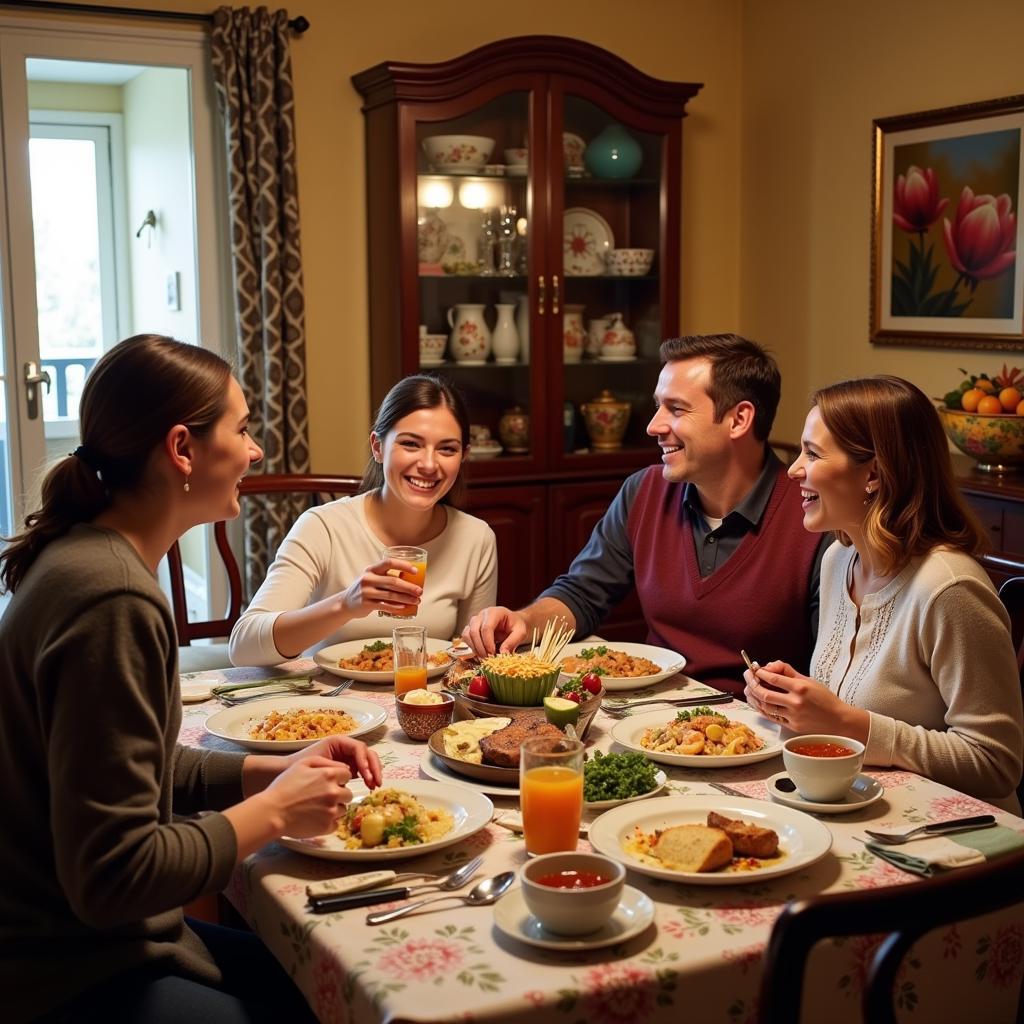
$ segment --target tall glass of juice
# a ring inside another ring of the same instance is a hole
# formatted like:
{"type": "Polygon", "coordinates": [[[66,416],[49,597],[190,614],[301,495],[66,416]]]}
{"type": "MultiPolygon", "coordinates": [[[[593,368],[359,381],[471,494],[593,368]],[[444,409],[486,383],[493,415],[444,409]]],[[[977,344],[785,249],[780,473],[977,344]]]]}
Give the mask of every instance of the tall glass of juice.
{"type": "MultiPolygon", "coordinates": [[[[399,560],[408,563],[412,569],[400,569],[396,568],[388,570],[388,574],[416,584],[420,587],[424,587],[427,562],[427,551],[419,546],[397,545],[384,548],[382,552],[382,558],[399,560]]],[[[393,610],[378,610],[378,615],[396,618],[413,618],[419,609],[417,604],[408,604],[393,610]]]]}
{"type": "Polygon", "coordinates": [[[427,675],[426,646],[426,626],[398,626],[393,629],[393,646],[395,689],[396,697],[400,697],[411,690],[426,687],[427,675]]]}
{"type": "Polygon", "coordinates": [[[553,744],[547,736],[524,740],[521,746],[520,769],[520,794],[526,852],[531,855],[576,850],[583,800],[583,745],[579,740],[566,738],[553,744]]]}

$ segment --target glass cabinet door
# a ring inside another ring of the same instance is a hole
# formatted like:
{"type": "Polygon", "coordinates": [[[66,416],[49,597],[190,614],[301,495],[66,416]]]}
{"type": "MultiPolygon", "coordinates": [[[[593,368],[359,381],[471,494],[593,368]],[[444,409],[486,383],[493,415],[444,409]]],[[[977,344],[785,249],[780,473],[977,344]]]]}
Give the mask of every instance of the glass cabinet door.
{"type": "Polygon", "coordinates": [[[533,181],[536,166],[531,145],[531,91],[508,91],[462,115],[439,121],[418,120],[415,125],[416,159],[417,352],[419,369],[445,373],[458,385],[468,401],[473,429],[471,459],[523,460],[535,447],[532,436],[538,412],[531,389],[531,311],[529,286],[536,245],[531,243],[533,181]]]}
{"type": "Polygon", "coordinates": [[[655,448],[646,431],[659,364],[660,341],[677,330],[678,284],[678,236],[670,240],[666,228],[673,209],[678,224],[678,208],[663,178],[672,125],[626,118],[591,89],[583,96],[569,84],[555,91],[562,124],[552,123],[552,248],[554,273],[563,275],[555,291],[559,309],[551,309],[563,337],[560,351],[551,353],[551,380],[560,383],[563,423],[560,449],[565,458],[615,456],[637,465],[654,460],[655,448]]]}

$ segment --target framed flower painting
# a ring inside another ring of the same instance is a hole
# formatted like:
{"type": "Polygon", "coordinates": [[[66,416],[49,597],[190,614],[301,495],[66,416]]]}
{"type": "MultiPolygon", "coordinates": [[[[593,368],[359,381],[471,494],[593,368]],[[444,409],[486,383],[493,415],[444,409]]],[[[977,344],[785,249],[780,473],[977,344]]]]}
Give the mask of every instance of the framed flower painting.
{"type": "Polygon", "coordinates": [[[1019,208],[1024,186],[1024,96],[874,120],[871,285],[872,343],[959,348],[1024,349],[1024,285],[1019,208]]]}

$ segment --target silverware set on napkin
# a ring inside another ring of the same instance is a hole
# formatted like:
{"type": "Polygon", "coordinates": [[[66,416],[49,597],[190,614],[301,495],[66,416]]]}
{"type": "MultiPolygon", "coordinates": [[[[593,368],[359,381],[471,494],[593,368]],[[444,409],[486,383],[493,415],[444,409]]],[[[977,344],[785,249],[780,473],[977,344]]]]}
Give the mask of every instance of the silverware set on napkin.
{"type": "Polygon", "coordinates": [[[654,698],[636,701],[625,701],[621,703],[609,703],[606,697],[602,704],[601,710],[610,716],[622,718],[628,716],[634,708],[656,704],[667,705],[673,707],[695,707],[733,702],[734,698],[728,694],[707,694],[709,695],[680,698],[654,698]]]}
{"type": "Polygon", "coordinates": [[[227,706],[235,706],[272,696],[309,694],[319,697],[330,697],[339,695],[349,688],[353,681],[349,679],[344,680],[337,686],[330,690],[318,692],[315,684],[310,677],[282,676],[256,681],[223,686],[213,687],[211,693],[218,701],[227,706]],[[239,695],[239,691],[254,691],[246,693],[239,695]]]}

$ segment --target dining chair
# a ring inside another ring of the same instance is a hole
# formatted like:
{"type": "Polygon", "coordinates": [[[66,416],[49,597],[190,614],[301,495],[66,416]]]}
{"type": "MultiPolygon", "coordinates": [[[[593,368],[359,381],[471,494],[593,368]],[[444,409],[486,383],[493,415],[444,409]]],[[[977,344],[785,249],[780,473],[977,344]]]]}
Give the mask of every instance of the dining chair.
{"type": "MultiPolygon", "coordinates": [[[[920,937],[937,928],[1024,903],[1024,849],[980,865],[957,869],[936,877],[897,886],[816,896],[787,903],[774,925],[765,954],[759,1004],[760,1024],[796,1024],[799,1020],[806,960],[816,943],[827,938],[887,933],[871,960],[861,1000],[862,1020],[867,1024],[895,1024],[894,996],[896,975],[905,956],[920,937]]],[[[1017,1021],[1023,1007],[1018,993],[1017,1021]]]]}
{"type": "MultiPolygon", "coordinates": [[[[244,576],[230,541],[227,521],[214,523],[214,541],[227,581],[228,592],[226,612],[223,617],[204,620],[189,620],[181,552],[177,541],[170,549],[167,556],[172,608],[178,635],[180,669],[184,671],[228,666],[226,644],[191,646],[194,640],[227,637],[241,613],[244,599],[244,576]]],[[[279,495],[306,495],[305,507],[311,507],[358,492],[360,477],[317,474],[251,474],[244,477],[239,484],[240,500],[279,495]]]]}

